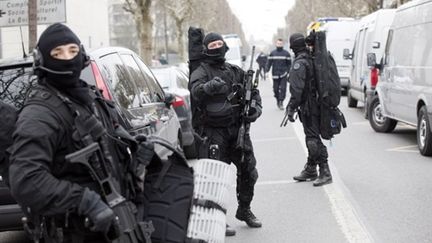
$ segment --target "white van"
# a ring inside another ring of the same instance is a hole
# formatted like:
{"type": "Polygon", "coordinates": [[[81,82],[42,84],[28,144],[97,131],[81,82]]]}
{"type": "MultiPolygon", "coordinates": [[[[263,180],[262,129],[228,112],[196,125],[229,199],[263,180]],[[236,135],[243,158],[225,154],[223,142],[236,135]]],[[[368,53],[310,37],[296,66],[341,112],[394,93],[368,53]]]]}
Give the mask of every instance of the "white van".
{"type": "Polygon", "coordinates": [[[341,82],[341,86],[346,89],[348,85],[350,78],[351,74],[350,70],[351,66],[351,61],[343,58],[343,50],[346,49],[351,50],[354,44],[355,37],[358,29],[359,21],[352,18],[319,18],[317,22],[312,22],[309,26],[307,30],[309,33],[313,28],[313,30],[326,32],[326,42],[327,50],[331,52],[332,55],[335,60],[338,72],[341,82]]]}
{"type": "Polygon", "coordinates": [[[237,34],[228,34],[226,35],[222,35],[223,38],[229,48],[228,52],[225,55],[226,60],[227,62],[238,66],[242,68],[243,68],[243,59],[241,52],[242,43],[240,38],[239,38],[237,34]]]}
{"type": "MultiPolygon", "coordinates": [[[[380,132],[390,132],[395,128],[397,121],[401,121],[410,125],[417,126],[417,140],[420,153],[428,156],[432,155],[432,128],[431,124],[432,120],[432,0],[416,0],[403,5],[398,8],[392,25],[390,29],[385,51],[382,76],[377,86],[378,99],[373,100],[370,106],[370,122],[375,131],[380,132]]],[[[373,57],[373,54],[368,54],[369,65],[373,65],[379,59],[373,57]]]]}
{"type": "Polygon", "coordinates": [[[365,107],[364,111],[366,117],[367,107],[367,92],[375,88],[376,84],[378,81],[378,69],[370,69],[367,65],[367,53],[374,53],[379,63],[383,55],[386,41],[387,41],[388,31],[393,20],[395,12],[395,9],[382,9],[361,18],[359,28],[355,40],[353,51],[351,56],[349,50],[344,50],[344,58],[352,59],[351,76],[347,90],[347,95],[348,107],[357,107],[357,102],[360,101],[365,103],[365,107]]]}

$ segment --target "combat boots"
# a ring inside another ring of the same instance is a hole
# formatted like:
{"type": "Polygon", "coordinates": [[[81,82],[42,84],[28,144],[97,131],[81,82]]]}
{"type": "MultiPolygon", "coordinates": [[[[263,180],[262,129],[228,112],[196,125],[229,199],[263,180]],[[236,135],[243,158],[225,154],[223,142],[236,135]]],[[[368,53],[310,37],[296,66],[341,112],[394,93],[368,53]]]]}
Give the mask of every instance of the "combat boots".
{"type": "Polygon", "coordinates": [[[329,168],[328,163],[322,163],[320,164],[319,165],[319,175],[317,179],[313,182],[313,186],[320,186],[332,183],[332,176],[329,168]]]}
{"type": "Polygon", "coordinates": [[[277,105],[280,110],[284,110],[283,103],[283,101],[279,101],[278,100],[277,105]]]}
{"type": "Polygon", "coordinates": [[[254,228],[258,228],[262,227],[262,223],[256,217],[252,212],[250,208],[250,206],[239,206],[238,208],[235,216],[238,220],[246,222],[246,224],[250,227],[254,228]]]}
{"type": "Polygon", "coordinates": [[[304,170],[301,171],[300,175],[296,176],[293,177],[294,180],[302,182],[304,181],[311,180],[311,181],[316,179],[318,176],[318,174],[316,168],[316,164],[310,163],[306,163],[304,170]]]}

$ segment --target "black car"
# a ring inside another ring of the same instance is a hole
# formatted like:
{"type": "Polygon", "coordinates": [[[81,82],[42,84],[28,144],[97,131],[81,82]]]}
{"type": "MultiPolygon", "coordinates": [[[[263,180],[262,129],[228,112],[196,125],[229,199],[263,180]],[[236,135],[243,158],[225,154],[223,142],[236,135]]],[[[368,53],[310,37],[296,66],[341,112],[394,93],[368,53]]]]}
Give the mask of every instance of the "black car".
{"type": "MultiPolygon", "coordinates": [[[[33,73],[32,66],[32,58],[20,58],[18,59],[5,59],[0,62],[0,100],[17,108],[21,108],[23,104],[27,91],[32,83],[36,81],[32,74],[33,73]]],[[[4,175],[0,175],[0,231],[16,230],[21,228],[21,218],[23,215],[21,209],[12,197],[5,183],[6,178],[3,178],[4,175]]],[[[0,165],[4,168],[8,165],[0,165]]]]}
{"type": "MultiPolygon", "coordinates": [[[[133,135],[142,134],[159,136],[167,140],[174,146],[178,146],[181,135],[180,124],[174,110],[171,105],[174,100],[173,96],[165,93],[149,69],[134,52],[123,48],[103,48],[90,53],[92,63],[82,71],[81,78],[90,84],[96,85],[101,90],[105,98],[114,102],[123,126],[133,135]]],[[[32,75],[32,65],[33,61],[31,57],[0,62],[0,100],[12,105],[19,109],[23,104],[27,91],[36,81],[36,77],[32,75]]],[[[21,221],[22,213],[20,208],[11,196],[7,187],[4,182],[4,178],[0,178],[0,231],[17,230],[22,229],[21,221]]],[[[171,153],[166,149],[156,145],[156,152],[163,157],[171,153]]]]}

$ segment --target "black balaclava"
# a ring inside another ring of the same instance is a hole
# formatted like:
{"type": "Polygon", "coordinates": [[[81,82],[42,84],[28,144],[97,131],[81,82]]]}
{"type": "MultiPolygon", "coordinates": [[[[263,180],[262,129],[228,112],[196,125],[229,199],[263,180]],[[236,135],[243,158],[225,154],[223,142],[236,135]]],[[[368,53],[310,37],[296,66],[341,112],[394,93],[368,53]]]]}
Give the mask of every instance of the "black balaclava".
{"type": "Polygon", "coordinates": [[[204,61],[211,64],[223,64],[225,61],[225,54],[228,50],[229,49],[222,36],[219,34],[212,32],[206,35],[203,40],[204,49],[204,53],[207,57],[204,61]],[[222,47],[214,49],[208,49],[208,44],[217,40],[221,40],[225,43],[222,47]]]}
{"type": "Polygon", "coordinates": [[[82,49],[80,45],[81,43],[78,37],[66,26],[60,23],[56,23],[48,27],[40,36],[37,46],[42,56],[43,61],[42,66],[49,70],[40,70],[46,79],[46,82],[60,90],[67,90],[67,89],[80,86],[80,82],[79,78],[82,70],[85,67],[84,62],[85,62],[82,49]],[[51,50],[60,45],[70,44],[72,43],[77,44],[80,48],[79,52],[72,60],[61,60],[53,58],[50,54],[51,50]],[[70,74],[58,74],[48,71],[50,70],[61,72],[73,72],[70,74]]]}
{"type": "Polygon", "coordinates": [[[299,33],[295,33],[290,36],[290,48],[292,49],[296,56],[301,52],[307,51],[304,34],[299,33]]]}

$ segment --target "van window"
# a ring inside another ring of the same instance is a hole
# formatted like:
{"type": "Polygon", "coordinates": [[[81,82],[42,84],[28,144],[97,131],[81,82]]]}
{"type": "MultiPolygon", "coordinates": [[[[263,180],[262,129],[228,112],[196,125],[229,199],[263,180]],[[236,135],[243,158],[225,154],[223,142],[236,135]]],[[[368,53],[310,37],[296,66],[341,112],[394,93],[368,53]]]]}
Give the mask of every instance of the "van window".
{"type": "Polygon", "coordinates": [[[114,95],[120,106],[125,109],[136,108],[140,106],[140,101],[133,83],[130,82],[130,77],[127,73],[126,68],[119,56],[115,53],[101,57],[100,60],[102,65],[101,72],[104,77],[108,80],[111,87],[114,93],[114,95]]]}
{"type": "Polygon", "coordinates": [[[143,63],[141,59],[137,58],[137,62],[139,66],[143,72],[143,74],[148,85],[152,92],[152,102],[164,102],[165,97],[164,92],[156,79],[153,74],[147,66],[143,63]]]}
{"type": "Polygon", "coordinates": [[[360,43],[359,41],[357,60],[356,58],[357,72],[357,78],[360,78],[363,74],[363,70],[366,66],[366,54],[364,53],[365,41],[367,33],[368,28],[364,28],[366,29],[360,31],[359,35],[360,43]]]}
{"type": "Polygon", "coordinates": [[[389,52],[392,41],[393,35],[393,30],[389,30],[388,35],[387,41],[385,49],[385,53],[384,64],[388,64],[389,62],[389,52]]]}
{"type": "Polygon", "coordinates": [[[133,82],[137,88],[139,92],[139,95],[142,103],[151,103],[151,93],[149,88],[146,83],[144,76],[135,60],[132,55],[128,54],[122,54],[121,56],[129,73],[132,77],[131,82],[133,82]]]}

